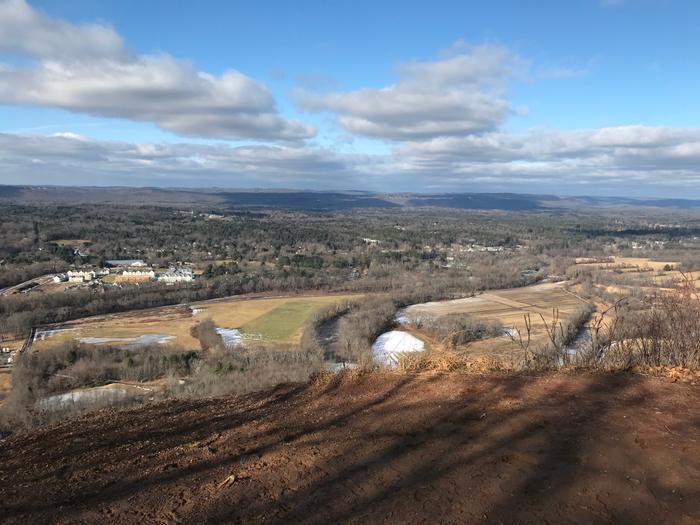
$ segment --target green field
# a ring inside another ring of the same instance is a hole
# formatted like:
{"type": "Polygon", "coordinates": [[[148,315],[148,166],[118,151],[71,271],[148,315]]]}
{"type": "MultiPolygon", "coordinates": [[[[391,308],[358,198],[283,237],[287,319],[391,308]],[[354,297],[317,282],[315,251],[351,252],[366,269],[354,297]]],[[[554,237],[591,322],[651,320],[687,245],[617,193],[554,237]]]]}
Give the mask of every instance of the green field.
{"type": "Polygon", "coordinates": [[[297,335],[306,320],[319,306],[318,302],[299,299],[286,302],[249,322],[244,324],[241,328],[244,334],[260,334],[263,340],[280,341],[290,341],[295,340],[297,335]]]}

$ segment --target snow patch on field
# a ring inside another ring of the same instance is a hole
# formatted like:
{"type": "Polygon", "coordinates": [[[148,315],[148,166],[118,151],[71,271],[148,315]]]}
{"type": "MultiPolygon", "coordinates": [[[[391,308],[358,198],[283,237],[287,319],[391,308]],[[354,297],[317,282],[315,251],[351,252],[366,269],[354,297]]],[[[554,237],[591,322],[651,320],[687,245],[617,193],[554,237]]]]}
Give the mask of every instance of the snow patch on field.
{"type": "Polygon", "coordinates": [[[79,341],[84,344],[102,345],[107,344],[114,344],[118,346],[122,346],[128,348],[134,348],[152,345],[153,344],[165,344],[176,338],[175,336],[156,334],[145,334],[140,336],[127,338],[109,337],[85,337],[79,338],[79,341]]]}
{"type": "Polygon", "coordinates": [[[216,332],[221,336],[225,346],[229,347],[233,347],[237,346],[242,345],[242,335],[239,329],[216,328],[216,332]]]}
{"type": "Polygon", "coordinates": [[[373,357],[376,364],[388,366],[396,366],[400,355],[405,353],[425,351],[425,345],[423,341],[406,332],[395,330],[380,335],[372,346],[373,357]]]}
{"type": "Polygon", "coordinates": [[[405,308],[404,308],[397,311],[394,319],[397,324],[402,325],[407,324],[409,320],[407,314],[407,312],[405,308]]]}
{"type": "Polygon", "coordinates": [[[62,394],[55,395],[40,399],[36,403],[37,408],[43,411],[54,412],[71,409],[76,410],[92,409],[128,403],[140,399],[152,398],[154,393],[151,388],[118,384],[112,384],[98,387],[75,390],[62,394]]]}
{"type": "Polygon", "coordinates": [[[65,329],[37,329],[33,340],[34,342],[44,340],[48,338],[63,332],[74,330],[74,328],[67,328],[65,329]]]}

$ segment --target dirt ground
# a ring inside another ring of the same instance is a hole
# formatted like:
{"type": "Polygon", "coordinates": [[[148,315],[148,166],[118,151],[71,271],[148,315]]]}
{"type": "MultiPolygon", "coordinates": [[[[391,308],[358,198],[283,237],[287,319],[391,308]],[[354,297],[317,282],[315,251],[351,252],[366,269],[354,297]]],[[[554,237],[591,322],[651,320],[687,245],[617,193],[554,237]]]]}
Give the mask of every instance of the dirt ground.
{"type": "Polygon", "coordinates": [[[639,375],[406,375],[373,373],[356,378],[341,376],[308,386],[288,385],[255,395],[200,401],[174,401],[128,410],[102,412],[7,439],[0,444],[0,521],[7,523],[445,523],[700,523],[700,386],[639,375]]]}

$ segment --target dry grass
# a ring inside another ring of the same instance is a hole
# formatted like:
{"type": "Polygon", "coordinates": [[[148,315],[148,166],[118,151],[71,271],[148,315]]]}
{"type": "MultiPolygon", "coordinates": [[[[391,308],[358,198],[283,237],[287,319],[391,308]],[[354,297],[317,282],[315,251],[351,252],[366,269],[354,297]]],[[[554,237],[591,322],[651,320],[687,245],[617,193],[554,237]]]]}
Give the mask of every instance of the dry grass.
{"type": "Polygon", "coordinates": [[[623,257],[614,257],[607,261],[595,261],[579,258],[574,268],[595,270],[611,277],[612,284],[608,283],[608,292],[625,295],[629,295],[635,291],[654,292],[661,290],[671,292],[674,287],[691,283],[695,288],[700,288],[700,271],[682,272],[678,270],[679,263],[672,261],[654,261],[647,258],[623,257]],[[614,277],[615,273],[619,277],[614,277]]]}
{"type": "Polygon", "coordinates": [[[451,351],[441,350],[431,350],[431,351],[411,353],[402,355],[397,366],[397,370],[401,372],[411,373],[426,372],[456,372],[483,373],[506,370],[507,369],[502,361],[494,358],[481,356],[475,357],[470,356],[466,353],[459,353],[451,351]]]}
{"type": "Polygon", "coordinates": [[[648,258],[640,257],[623,257],[615,256],[606,261],[592,261],[580,258],[576,260],[576,266],[603,269],[617,269],[631,271],[662,271],[667,265],[675,269],[680,263],[673,261],[655,261],[648,258]]]}
{"type": "MultiPolygon", "coordinates": [[[[458,313],[466,314],[478,320],[499,322],[504,328],[517,328],[524,331],[524,315],[530,314],[532,321],[532,346],[547,343],[547,335],[544,321],[551,322],[554,309],[558,310],[562,322],[566,322],[569,316],[575,312],[586,301],[567,291],[560,283],[546,283],[519,288],[488,292],[470,298],[448,301],[425,303],[411,306],[407,310],[408,316],[418,316],[422,313],[433,315],[444,315],[458,313]]],[[[511,359],[520,348],[506,336],[474,341],[467,348],[472,357],[511,359]]]]}
{"type": "Polygon", "coordinates": [[[11,389],[12,379],[12,370],[8,368],[2,368],[0,371],[0,403],[4,399],[11,389]]]}
{"type": "Polygon", "coordinates": [[[41,350],[84,337],[109,338],[132,338],[148,334],[156,334],[173,337],[169,344],[185,348],[199,348],[199,342],[191,336],[191,329],[197,322],[210,317],[219,328],[237,328],[261,334],[264,340],[293,344],[299,342],[305,320],[318,308],[352,297],[347,295],[314,295],[267,298],[238,297],[193,303],[189,306],[182,305],[91,317],[65,323],[59,326],[62,331],[43,340],[37,340],[32,348],[41,350]],[[197,315],[193,315],[192,309],[200,310],[197,315]]]}
{"type": "Polygon", "coordinates": [[[23,338],[16,338],[7,338],[3,339],[0,343],[0,347],[5,348],[9,348],[15,350],[19,350],[23,346],[25,339],[23,338]]]}

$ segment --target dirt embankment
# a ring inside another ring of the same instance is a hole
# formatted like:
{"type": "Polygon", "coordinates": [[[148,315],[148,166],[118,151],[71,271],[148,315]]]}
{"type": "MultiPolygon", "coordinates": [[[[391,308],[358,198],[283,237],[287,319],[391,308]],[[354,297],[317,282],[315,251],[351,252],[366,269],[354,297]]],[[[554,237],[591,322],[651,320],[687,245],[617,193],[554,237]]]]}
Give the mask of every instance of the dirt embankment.
{"type": "Polygon", "coordinates": [[[299,523],[435,523],[699,523],[700,512],[700,386],[635,375],[547,375],[541,376],[393,375],[371,374],[308,386],[283,386],[271,391],[235,398],[186,402],[170,402],[131,410],[107,411],[10,438],[0,445],[0,521],[11,523],[299,523]]]}

